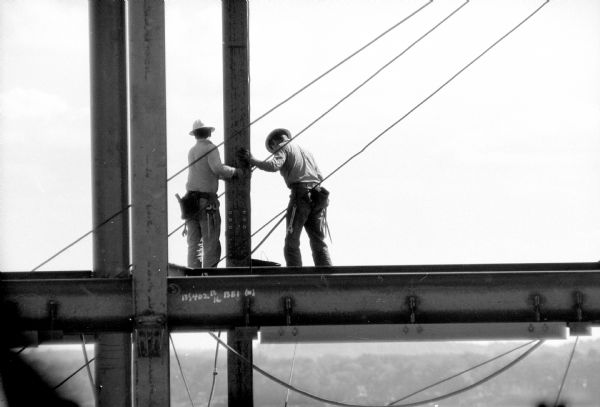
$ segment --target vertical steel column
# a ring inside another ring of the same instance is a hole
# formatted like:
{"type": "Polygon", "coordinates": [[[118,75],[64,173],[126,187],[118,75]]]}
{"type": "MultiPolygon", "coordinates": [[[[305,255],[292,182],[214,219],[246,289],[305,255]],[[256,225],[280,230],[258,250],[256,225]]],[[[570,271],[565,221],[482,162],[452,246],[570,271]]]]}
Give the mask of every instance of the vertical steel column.
{"type": "Polygon", "coordinates": [[[165,38],[164,0],[137,0],[129,2],[130,100],[130,111],[132,191],[132,232],[133,288],[135,315],[134,346],[134,398],[136,407],[168,406],[170,402],[169,379],[169,345],[166,321],[167,309],[167,249],[166,120],[165,38]]]}
{"type": "MultiPolygon", "coordinates": [[[[93,263],[94,277],[100,278],[115,277],[128,277],[128,267],[130,258],[129,247],[128,173],[127,108],[126,72],[125,13],[125,0],[90,0],[89,6],[91,98],[92,174],[93,225],[98,225],[117,213],[122,212],[93,233],[93,263]]],[[[95,380],[97,405],[101,407],[131,407],[131,335],[102,333],[96,336],[95,357],[95,380]]]]}
{"type": "MultiPolygon", "coordinates": [[[[224,92],[225,162],[230,165],[238,166],[236,152],[241,148],[250,148],[250,135],[249,124],[250,120],[249,93],[248,0],[222,0],[224,92]]],[[[226,184],[226,233],[227,267],[249,266],[251,260],[249,256],[251,246],[250,233],[250,177],[237,179],[226,184]]],[[[253,376],[252,367],[228,353],[228,406],[253,406],[253,376]]],[[[237,328],[228,332],[228,343],[248,359],[252,361],[252,340],[256,333],[251,329],[237,328]]]]}
{"type": "MultiPolygon", "coordinates": [[[[224,129],[225,145],[224,152],[225,162],[229,165],[238,166],[236,152],[241,148],[250,149],[249,67],[248,42],[248,5],[247,0],[223,0],[223,65],[224,73],[223,77],[224,85],[224,129]]],[[[226,235],[227,267],[248,266],[250,261],[249,256],[251,244],[250,239],[250,177],[242,177],[226,183],[226,235]]]]}

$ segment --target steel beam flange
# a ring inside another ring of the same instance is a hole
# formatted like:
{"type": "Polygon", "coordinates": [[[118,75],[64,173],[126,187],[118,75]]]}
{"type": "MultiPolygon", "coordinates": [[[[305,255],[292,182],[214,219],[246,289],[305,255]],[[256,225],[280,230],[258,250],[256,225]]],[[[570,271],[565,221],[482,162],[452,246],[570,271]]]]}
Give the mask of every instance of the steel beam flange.
{"type": "Polygon", "coordinates": [[[166,329],[166,317],[163,315],[152,314],[135,317],[135,338],[139,357],[144,358],[161,356],[162,350],[162,344],[166,329]]]}

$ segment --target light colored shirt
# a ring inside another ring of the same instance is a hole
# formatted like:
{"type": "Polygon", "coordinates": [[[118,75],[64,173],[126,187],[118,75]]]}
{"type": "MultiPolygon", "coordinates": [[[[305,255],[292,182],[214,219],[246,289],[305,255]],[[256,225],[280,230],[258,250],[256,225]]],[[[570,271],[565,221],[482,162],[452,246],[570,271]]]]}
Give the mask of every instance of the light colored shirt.
{"type": "Polygon", "coordinates": [[[188,180],[186,186],[187,191],[197,191],[211,193],[216,193],[218,190],[218,179],[230,179],[234,174],[236,168],[222,164],[219,152],[213,143],[206,139],[197,139],[196,143],[190,150],[188,156],[188,162],[190,166],[188,170],[188,180]]]}
{"type": "Polygon", "coordinates": [[[263,161],[255,162],[256,167],[266,171],[273,172],[279,171],[288,187],[295,183],[319,183],[323,178],[314,158],[310,152],[291,142],[285,141],[276,148],[278,149],[270,159],[263,161]]]}

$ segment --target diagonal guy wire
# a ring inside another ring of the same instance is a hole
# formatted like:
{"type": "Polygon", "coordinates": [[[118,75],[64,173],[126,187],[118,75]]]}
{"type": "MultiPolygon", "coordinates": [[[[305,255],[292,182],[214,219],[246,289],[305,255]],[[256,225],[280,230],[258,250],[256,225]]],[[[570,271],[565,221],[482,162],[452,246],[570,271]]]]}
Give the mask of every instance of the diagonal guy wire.
{"type": "MultiPolygon", "coordinates": [[[[292,94],[282,101],[277,104],[245,126],[237,130],[227,139],[230,140],[237,137],[250,127],[295,97],[327,75],[361,52],[368,47],[412,17],[421,11],[427,6],[431,4],[434,0],[429,0],[428,2],[383,32],[351,54],[327,70],[292,94]]],[[[183,172],[192,165],[223,145],[225,144],[225,140],[207,152],[168,178],[167,177],[167,183],[183,172]]]]}
{"type": "Polygon", "coordinates": [[[81,236],[74,241],[63,248],[31,270],[31,272],[34,272],[73,246],[94,232],[120,215],[131,207],[131,203],[125,207],[94,227],[94,228],[81,236]]]}
{"type": "Polygon", "coordinates": [[[555,400],[554,405],[555,407],[558,406],[559,401],[563,390],[566,379],[574,356],[575,350],[577,346],[579,338],[579,336],[577,336],[572,348],[568,362],[561,383],[558,393],[555,400]]]}
{"type": "MultiPolygon", "coordinates": [[[[269,373],[258,366],[217,337],[211,332],[207,332],[224,347],[235,356],[253,368],[257,372],[272,381],[284,387],[311,399],[327,404],[343,407],[386,407],[388,406],[367,406],[342,402],[327,399],[290,385],[269,373]]],[[[486,382],[508,370],[523,360],[544,343],[543,339],[539,341],[515,359],[491,374],[476,382],[444,395],[439,396],[429,399],[407,404],[397,405],[397,407],[414,407],[434,402],[454,396],[472,389],[486,382]]]]}
{"type": "Polygon", "coordinates": [[[535,340],[521,345],[487,360],[469,368],[461,371],[425,387],[404,396],[403,397],[389,403],[388,402],[388,406],[392,406],[413,396],[441,384],[460,376],[503,357],[520,349],[531,345],[535,342],[535,340]]]}
{"type": "Polygon", "coordinates": [[[53,387],[52,390],[56,390],[57,389],[63,385],[78,373],[85,368],[92,362],[96,359],[95,358],[91,358],[91,359],[79,368],[76,370],[70,375],[58,384],[53,387]]]}
{"type": "MultiPolygon", "coordinates": [[[[291,141],[296,139],[328,114],[363,87],[412,48],[429,35],[453,16],[460,10],[470,2],[467,0],[466,1],[430,29],[407,47],[377,70],[366,79],[348,93],[310,123],[289,140],[291,141]]],[[[273,231],[274,227],[269,233],[266,238],[255,247],[249,255],[253,254],[273,231]]],[[[271,219],[257,231],[255,233],[257,233],[274,219],[271,219]]],[[[173,230],[169,235],[170,237],[176,231],[184,225],[180,225],[177,229],[173,230]]],[[[220,261],[224,260],[228,256],[224,256],[220,261]]],[[[265,159],[268,159],[274,155],[272,154],[265,159]]],[[[274,217],[275,219],[279,214],[274,217]]],[[[219,197],[223,195],[222,193],[219,197]]]]}
{"type": "Polygon", "coordinates": [[[89,381],[91,386],[92,394],[95,402],[97,405],[97,396],[96,389],[92,374],[91,369],[89,365],[90,361],[89,361],[87,352],[86,347],[85,335],[84,334],[80,334],[80,336],[84,360],[88,376],[89,381]]]}
{"type": "Polygon", "coordinates": [[[174,353],[179,369],[188,397],[192,407],[194,407],[194,403],[187,383],[182,367],[172,336],[169,333],[169,337],[174,353]]]}
{"type": "MultiPolygon", "coordinates": [[[[210,393],[208,398],[207,407],[210,407],[214,393],[215,388],[216,384],[216,379],[218,374],[217,367],[218,362],[219,346],[219,342],[217,342],[214,359],[213,374],[210,393]]],[[[218,334],[218,338],[222,337],[221,336],[221,332],[219,329],[218,334]]]]}
{"type": "MultiPolygon", "coordinates": [[[[407,52],[456,14],[460,10],[469,3],[470,0],[466,0],[466,1],[430,29],[398,54],[378,69],[365,80],[362,82],[324,112],[290,139],[291,141],[297,138],[319,121],[364,86],[387,68],[407,52]]],[[[274,152],[265,159],[268,159],[276,153],[274,152]]]]}
{"type": "Polygon", "coordinates": [[[400,118],[394,122],[363,147],[360,151],[353,155],[322,180],[321,183],[333,175],[348,163],[366,150],[371,145],[390,130],[401,122],[428,101],[476,62],[531,18],[543,8],[551,0],[546,0],[545,2],[518,24],[510,30],[462,68],[433,92],[416,105],[400,118]]]}
{"type": "MultiPolygon", "coordinates": [[[[515,26],[482,52],[426,97],[401,117],[386,128],[370,141],[359,151],[350,157],[322,180],[319,184],[324,182],[365,151],[368,147],[374,143],[385,134],[405,119],[415,111],[427,102],[449,84],[480,59],[520,27],[528,21],[544,7],[548,4],[550,0],[547,0],[515,26]]],[[[269,223],[282,213],[285,212],[285,209],[270,220],[269,223]]]]}

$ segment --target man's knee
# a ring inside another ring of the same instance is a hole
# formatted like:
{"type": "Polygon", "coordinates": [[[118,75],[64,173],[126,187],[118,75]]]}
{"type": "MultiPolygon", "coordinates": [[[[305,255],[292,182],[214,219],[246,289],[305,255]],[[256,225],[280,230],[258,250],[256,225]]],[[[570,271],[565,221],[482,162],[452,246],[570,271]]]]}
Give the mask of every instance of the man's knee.
{"type": "Polygon", "coordinates": [[[287,233],[284,242],[285,247],[292,248],[296,248],[300,246],[300,236],[296,234],[287,233]]]}

